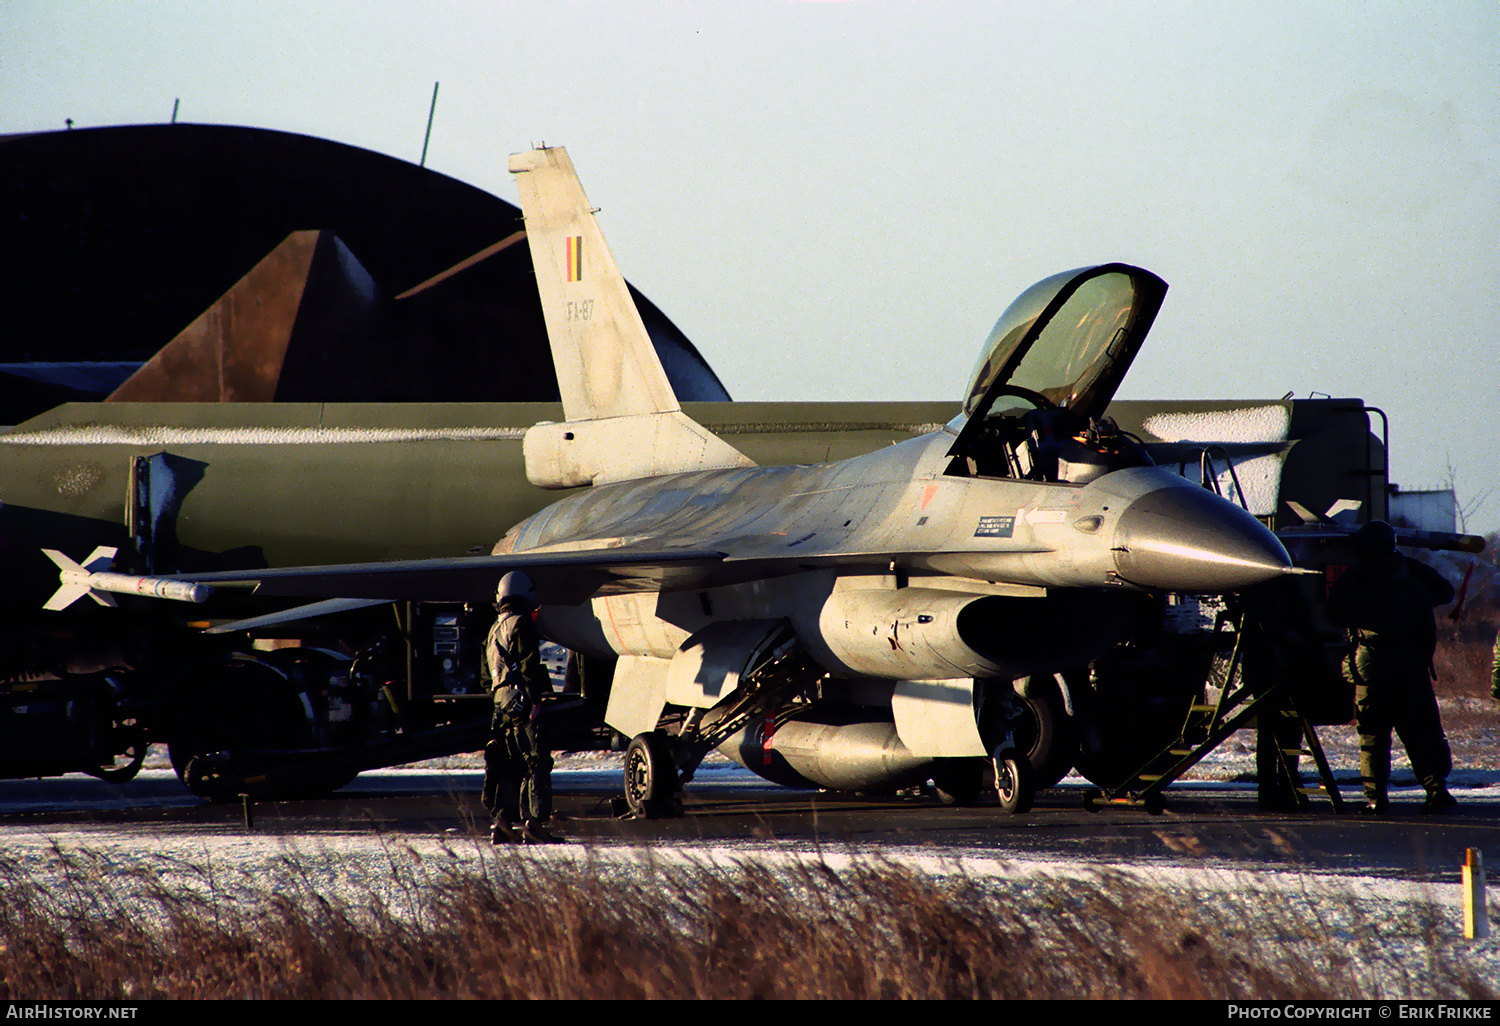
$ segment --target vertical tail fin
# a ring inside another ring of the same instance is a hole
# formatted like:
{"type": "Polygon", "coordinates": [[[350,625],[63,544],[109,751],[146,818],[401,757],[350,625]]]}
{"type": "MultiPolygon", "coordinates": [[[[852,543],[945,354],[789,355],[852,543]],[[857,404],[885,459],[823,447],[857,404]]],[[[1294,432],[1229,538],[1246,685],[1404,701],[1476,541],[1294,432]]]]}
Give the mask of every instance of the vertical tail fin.
{"type": "Polygon", "coordinates": [[[567,423],[534,427],[525,439],[528,478],[541,487],[565,487],[704,469],[754,465],[748,458],[683,414],[625,283],[606,244],[565,149],[556,146],[512,155],[509,167],[517,179],[533,263],[567,423]]]}
{"type": "Polygon", "coordinates": [[[509,165],[520,193],[527,233],[566,416],[569,421],[677,411],[679,407],[636,308],[606,244],[565,149],[558,147],[512,155],[509,165]]]}

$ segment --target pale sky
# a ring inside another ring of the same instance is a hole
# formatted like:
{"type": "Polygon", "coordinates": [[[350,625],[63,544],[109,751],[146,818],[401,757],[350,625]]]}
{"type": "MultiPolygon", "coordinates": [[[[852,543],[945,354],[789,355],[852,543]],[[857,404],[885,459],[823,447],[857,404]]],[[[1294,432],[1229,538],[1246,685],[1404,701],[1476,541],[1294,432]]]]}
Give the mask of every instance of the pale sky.
{"type": "Polygon", "coordinates": [[[699,347],[738,400],[960,399],[976,352],[994,319],[1030,283],[1064,269],[1116,259],[1144,265],[1172,285],[1156,327],[1119,393],[1122,399],[1357,395],[1391,415],[1393,479],[1408,489],[1446,486],[1450,468],[1462,502],[1484,499],[1469,529],[1500,528],[1500,4],[1491,1],[1428,3],[670,3],[98,2],[7,0],[0,8],[0,133],[166,121],[180,97],[179,121],[248,125],[314,135],[417,161],[434,80],[441,83],[427,166],[516,202],[505,155],[542,141],[567,146],[621,268],[699,347]]]}

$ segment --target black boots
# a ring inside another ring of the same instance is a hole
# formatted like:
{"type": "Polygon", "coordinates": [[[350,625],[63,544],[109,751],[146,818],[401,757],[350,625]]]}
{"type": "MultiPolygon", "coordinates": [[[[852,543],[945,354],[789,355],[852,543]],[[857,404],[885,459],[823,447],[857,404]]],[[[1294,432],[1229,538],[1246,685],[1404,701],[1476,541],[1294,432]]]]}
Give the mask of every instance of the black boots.
{"type": "Polygon", "coordinates": [[[1423,805],[1422,810],[1423,814],[1439,814],[1456,807],[1458,803],[1445,786],[1440,784],[1434,789],[1429,791],[1423,805]]]}
{"type": "Polygon", "coordinates": [[[561,843],[561,839],[549,832],[540,820],[528,819],[519,829],[509,821],[497,816],[493,821],[491,838],[493,844],[550,844],[561,843]]]}

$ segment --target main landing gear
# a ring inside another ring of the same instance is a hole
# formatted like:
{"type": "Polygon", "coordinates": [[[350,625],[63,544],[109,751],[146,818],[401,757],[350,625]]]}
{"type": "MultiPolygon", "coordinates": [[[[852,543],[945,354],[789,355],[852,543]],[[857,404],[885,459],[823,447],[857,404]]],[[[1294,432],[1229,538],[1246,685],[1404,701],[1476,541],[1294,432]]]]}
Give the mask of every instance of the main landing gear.
{"type": "Polygon", "coordinates": [[[660,818],[672,815],[680,810],[678,797],[679,785],[678,774],[671,750],[672,738],[662,731],[653,731],[636,736],[626,750],[624,762],[625,799],[630,813],[639,818],[660,818]]]}

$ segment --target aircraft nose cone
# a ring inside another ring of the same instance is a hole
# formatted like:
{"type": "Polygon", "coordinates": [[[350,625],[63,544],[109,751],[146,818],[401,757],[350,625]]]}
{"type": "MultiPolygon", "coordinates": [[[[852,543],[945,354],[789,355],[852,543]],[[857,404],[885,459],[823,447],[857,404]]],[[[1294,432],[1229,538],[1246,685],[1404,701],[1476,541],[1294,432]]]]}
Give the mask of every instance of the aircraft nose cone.
{"type": "Polygon", "coordinates": [[[1246,587],[1292,571],[1290,556],[1274,534],[1242,508],[1200,487],[1184,486],[1153,490],[1131,501],[1118,520],[1113,549],[1116,571],[1128,582],[1145,587],[1172,591],[1217,593],[1246,587]]]}

